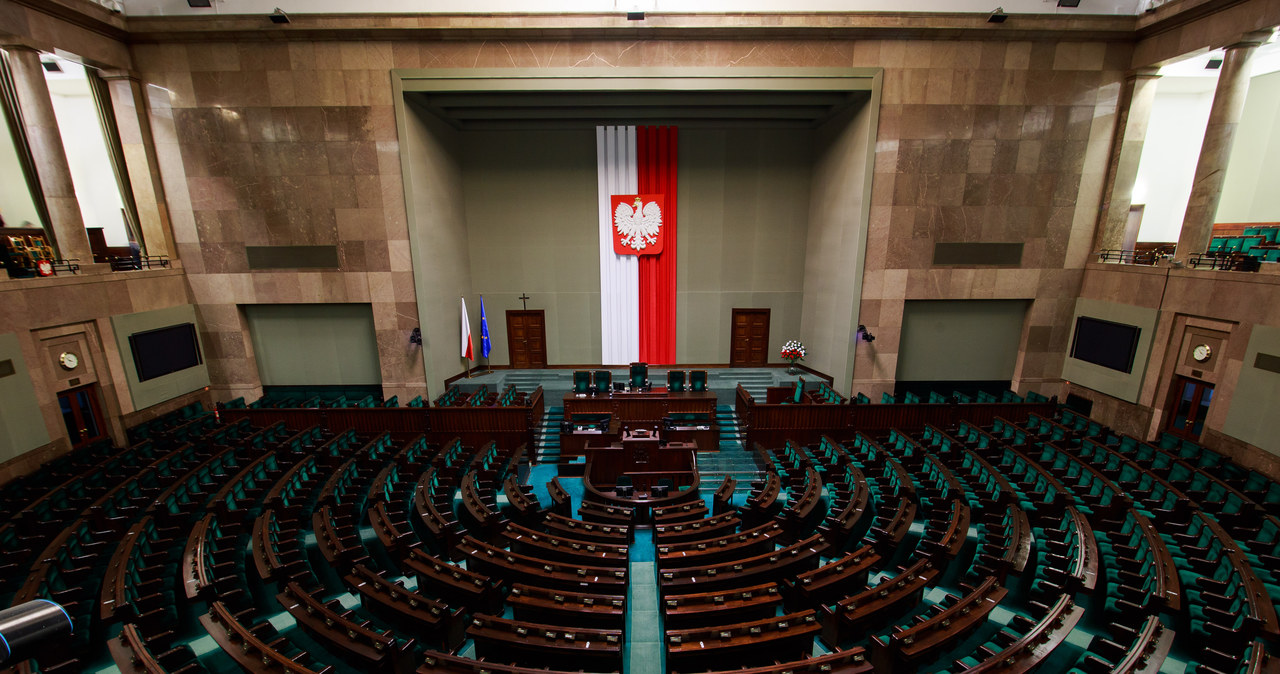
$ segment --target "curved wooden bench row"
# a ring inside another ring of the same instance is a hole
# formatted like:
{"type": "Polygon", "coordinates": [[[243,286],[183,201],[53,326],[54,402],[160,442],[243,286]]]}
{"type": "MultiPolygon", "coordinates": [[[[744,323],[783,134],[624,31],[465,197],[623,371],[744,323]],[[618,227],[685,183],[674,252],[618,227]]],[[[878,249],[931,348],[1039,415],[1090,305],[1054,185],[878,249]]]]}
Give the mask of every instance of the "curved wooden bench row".
{"type": "Polygon", "coordinates": [[[887,641],[873,636],[872,656],[878,672],[916,672],[918,666],[933,660],[942,652],[974,632],[985,623],[989,614],[1009,592],[995,577],[990,577],[971,589],[962,597],[926,619],[908,628],[895,630],[887,641]]]}
{"type": "Polygon", "coordinates": [[[777,584],[773,582],[721,591],[698,592],[683,594],[668,594],[662,601],[665,623],[670,628],[691,627],[710,624],[726,624],[737,621],[761,619],[776,615],[776,611],[783,606],[783,599],[777,584]]]}
{"type": "Polygon", "coordinates": [[[499,541],[514,552],[524,553],[533,557],[566,563],[621,568],[628,565],[628,546],[574,540],[547,533],[537,532],[516,524],[509,524],[498,537],[499,541]]]}
{"type": "Polygon", "coordinates": [[[265,674],[273,672],[286,672],[290,674],[336,674],[334,667],[315,664],[306,653],[296,653],[292,655],[281,649],[293,647],[285,638],[279,637],[268,622],[253,623],[249,622],[255,615],[251,608],[235,613],[222,603],[215,601],[210,604],[208,613],[200,617],[200,621],[214,641],[243,668],[250,672],[265,674]]]}
{"type": "Polygon", "coordinates": [[[625,594],[627,583],[628,571],[626,567],[615,568],[556,562],[507,551],[467,535],[457,549],[467,560],[469,569],[512,583],[537,584],[573,591],[590,590],[602,591],[606,594],[625,594]]]}
{"type": "Polygon", "coordinates": [[[502,603],[498,583],[481,573],[455,565],[432,555],[419,547],[409,548],[408,556],[401,560],[401,567],[407,575],[415,575],[419,588],[430,588],[432,592],[451,604],[479,611],[492,610],[502,603]]]}
{"type": "Polygon", "coordinates": [[[359,620],[353,612],[344,609],[335,601],[323,602],[295,582],[290,582],[276,597],[281,605],[297,622],[300,627],[324,643],[378,670],[401,672],[411,672],[412,640],[400,641],[391,630],[381,631],[371,627],[368,621],[359,620]]]}
{"type": "Polygon", "coordinates": [[[784,578],[782,582],[790,607],[813,607],[829,602],[832,598],[845,596],[856,588],[865,588],[868,575],[871,569],[876,568],[882,563],[882,557],[869,545],[864,545],[856,550],[815,569],[800,573],[794,578],[784,578]]]}
{"type": "Polygon", "coordinates": [[[691,522],[656,526],[654,530],[654,540],[657,545],[663,545],[713,540],[736,532],[742,523],[736,511],[729,511],[706,519],[691,522]]]}
{"type": "Polygon", "coordinates": [[[775,617],[771,617],[749,622],[666,631],[667,667],[673,671],[702,671],[711,666],[720,667],[736,664],[748,664],[764,656],[783,659],[800,658],[811,653],[813,636],[822,630],[812,610],[775,617]]]}
{"type": "Polygon", "coordinates": [[[781,525],[775,520],[743,531],[711,539],[680,543],[662,544],[657,547],[657,568],[663,569],[699,566],[732,561],[773,551],[785,533],[781,525]]]}
{"type": "Polygon", "coordinates": [[[446,604],[406,588],[401,583],[391,581],[381,574],[363,565],[357,565],[343,578],[347,586],[362,597],[362,606],[392,624],[406,628],[416,635],[424,638],[444,649],[451,650],[461,645],[467,623],[462,608],[451,608],[446,604]]]}
{"type": "Polygon", "coordinates": [[[631,528],[612,525],[605,525],[585,522],[555,513],[549,513],[541,524],[548,533],[559,535],[568,538],[591,541],[615,545],[628,545],[633,535],[631,528]]]}
{"type": "Polygon", "coordinates": [[[838,645],[849,639],[851,635],[868,628],[880,625],[891,619],[905,607],[919,604],[924,588],[934,582],[940,572],[932,559],[923,558],[900,570],[898,574],[860,592],[840,599],[833,607],[824,605],[819,608],[824,638],[828,644],[838,645]]]}
{"type": "Polygon", "coordinates": [[[787,576],[799,574],[805,570],[817,568],[821,554],[828,548],[819,535],[813,535],[808,538],[772,552],[728,562],[687,568],[665,569],[659,572],[659,588],[662,595],[703,590],[713,590],[747,586],[764,582],[776,582],[787,576]]]}
{"type": "Polygon", "coordinates": [[[517,620],[561,626],[594,627],[615,630],[624,630],[626,619],[626,596],[566,591],[516,583],[507,597],[507,602],[512,608],[517,620]]]}
{"type": "Polygon", "coordinates": [[[579,662],[593,671],[620,671],[622,662],[622,631],[616,630],[560,627],[507,619],[483,614],[476,614],[466,633],[474,640],[477,655],[484,659],[510,663],[516,661],[550,667],[566,662],[579,662]]]}

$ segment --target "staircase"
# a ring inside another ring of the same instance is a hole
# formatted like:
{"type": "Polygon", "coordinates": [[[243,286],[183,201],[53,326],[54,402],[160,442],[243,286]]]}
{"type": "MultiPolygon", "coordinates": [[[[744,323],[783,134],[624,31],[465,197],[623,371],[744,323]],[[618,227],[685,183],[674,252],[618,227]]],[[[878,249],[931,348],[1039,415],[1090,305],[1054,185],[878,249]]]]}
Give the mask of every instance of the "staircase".
{"type": "Polygon", "coordinates": [[[715,413],[716,421],[720,428],[719,451],[715,453],[699,452],[696,460],[700,478],[699,487],[703,494],[709,494],[719,487],[726,476],[732,477],[738,481],[734,493],[745,493],[750,491],[752,481],[763,479],[763,473],[756,464],[754,457],[744,446],[744,435],[740,428],[738,419],[732,407],[728,405],[718,405],[715,413]]]}
{"type": "Polygon", "coordinates": [[[741,384],[757,403],[763,403],[766,398],[767,388],[776,385],[776,374],[770,370],[734,369],[731,375],[737,382],[726,382],[726,386],[730,391],[730,401],[734,401],[732,392],[735,388],[735,384],[741,384]]]}
{"type": "Polygon", "coordinates": [[[564,415],[562,406],[548,406],[542,418],[534,430],[536,455],[540,464],[558,464],[561,458],[560,445],[560,428],[564,415]]]}

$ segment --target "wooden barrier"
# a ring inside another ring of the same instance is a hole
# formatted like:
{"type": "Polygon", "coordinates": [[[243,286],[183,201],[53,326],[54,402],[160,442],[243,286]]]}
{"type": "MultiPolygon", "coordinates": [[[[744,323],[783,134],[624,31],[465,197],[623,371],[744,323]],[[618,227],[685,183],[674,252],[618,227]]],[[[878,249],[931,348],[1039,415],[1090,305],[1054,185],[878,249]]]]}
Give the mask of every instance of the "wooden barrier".
{"type": "Polygon", "coordinates": [[[331,429],[353,429],[362,435],[389,432],[395,440],[404,440],[423,434],[432,443],[442,443],[459,437],[465,445],[478,447],[492,440],[502,449],[513,449],[523,444],[535,446],[532,430],[540,421],[544,411],[543,391],[540,387],[531,394],[528,405],[521,407],[433,407],[375,408],[250,408],[221,410],[222,419],[232,422],[246,420],[254,426],[264,427],[281,422],[293,430],[319,425],[331,429]]]}
{"type": "Polygon", "coordinates": [[[759,443],[767,447],[781,446],[789,439],[801,444],[818,443],[824,433],[838,440],[850,438],[854,430],[874,435],[896,428],[902,431],[914,433],[924,429],[926,424],[949,429],[965,419],[979,426],[990,425],[997,415],[1015,423],[1024,422],[1030,413],[1050,418],[1056,410],[1056,403],[875,404],[871,405],[795,404],[767,404],[758,402],[739,384],[735,398],[735,410],[747,434],[745,441],[749,447],[759,443]]]}

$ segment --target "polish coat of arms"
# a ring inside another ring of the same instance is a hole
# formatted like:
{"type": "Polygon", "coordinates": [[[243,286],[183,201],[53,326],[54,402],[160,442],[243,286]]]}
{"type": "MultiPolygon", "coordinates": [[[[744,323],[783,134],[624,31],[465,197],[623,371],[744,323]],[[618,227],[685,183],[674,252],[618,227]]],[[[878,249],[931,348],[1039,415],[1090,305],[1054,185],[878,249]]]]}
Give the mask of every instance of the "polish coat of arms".
{"type": "Polygon", "coordinates": [[[663,251],[663,220],[664,202],[663,195],[612,195],[612,206],[615,253],[622,255],[657,255],[663,251]]]}

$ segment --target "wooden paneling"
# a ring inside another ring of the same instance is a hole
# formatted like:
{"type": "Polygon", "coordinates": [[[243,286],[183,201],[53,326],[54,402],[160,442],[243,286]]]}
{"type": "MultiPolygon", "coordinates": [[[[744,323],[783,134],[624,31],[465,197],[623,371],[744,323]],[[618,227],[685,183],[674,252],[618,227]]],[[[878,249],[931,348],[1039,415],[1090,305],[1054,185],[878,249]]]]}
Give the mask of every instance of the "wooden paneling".
{"type": "Polygon", "coordinates": [[[1019,424],[1031,413],[1046,417],[1052,416],[1056,407],[1053,403],[902,404],[843,405],[821,404],[759,404],[739,385],[736,397],[736,411],[747,434],[747,447],[759,443],[767,447],[780,446],[788,439],[804,444],[818,442],[824,433],[838,440],[848,439],[856,431],[871,433],[886,432],[893,427],[905,432],[921,431],[927,423],[942,428],[955,427],[962,419],[981,426],[989,426],[997,415],[1019,424]]]}
{"type": "Polygon", "coordinates": [[[321,425],[336,431],[352,429],[361,434],[370,434],[388,431],[398,440],[424,434],[431,442],[443,442],[458,437],[468,446],[480,446],[492,440],[502,449],[513,449],[521,445],[534,446],[532,432],[544,409],[542,390],[538,388],[531,397],[527,407],[436,408],[378,408],[230,409],[219,411],[225,421],[234,421],[244,418],[256,426],[266,426],[281,420],[291,429],[308,428],[314,425],[321,425]]]}

